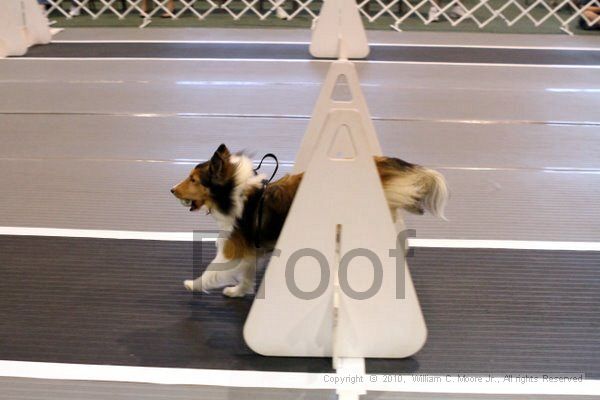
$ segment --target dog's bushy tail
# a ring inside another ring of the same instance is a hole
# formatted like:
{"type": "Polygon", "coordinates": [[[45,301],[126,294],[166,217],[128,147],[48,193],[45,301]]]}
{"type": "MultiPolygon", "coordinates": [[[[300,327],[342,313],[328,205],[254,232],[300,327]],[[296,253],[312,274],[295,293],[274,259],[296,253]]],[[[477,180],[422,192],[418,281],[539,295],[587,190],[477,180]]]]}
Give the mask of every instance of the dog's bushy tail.
{"type": "Polygon", "coordinates": [[[435,216],[446,220],[445,213],[445,207],[449,196],[449,192],[443,175],[434,170],[393,158],[377,157],[376,162],[388,204],[393,213],[396,209],[401,208],[412,213],[421,214],[427,211],[435,216]]]}
{"type": "Polygon", "coordinates": [[[422,168],[422,173],[425,177],[424,181],[425,183],[421,203],[425,209],[435,216],[445,220],[448,220],[445,216],[445,209],[449,195],[448,188],[445,179],[441,173],[432,169],[422,168]]]}

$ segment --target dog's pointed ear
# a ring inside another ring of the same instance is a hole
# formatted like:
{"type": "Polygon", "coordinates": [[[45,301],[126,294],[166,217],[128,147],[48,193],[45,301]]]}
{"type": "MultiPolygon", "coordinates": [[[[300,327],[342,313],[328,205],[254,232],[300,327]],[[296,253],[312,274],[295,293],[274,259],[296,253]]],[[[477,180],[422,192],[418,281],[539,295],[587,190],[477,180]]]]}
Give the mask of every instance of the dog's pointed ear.
{"type": "Polygon", "coordinates": [[[221,144],[213,155],[210,161],[210,169],[217,179],[220,178],[225,169],[225,165],[228,161],[231,154],[225,144],[221,144]]]}
{"type": "Polygon", "coordinates": [[[226,145],[222,143],[218,148],[215,153],[215,155],[219,154],[220,155],[223,157],[229,158],[229,157],[231,154],[229,150],[226,146],[226,145]]]}

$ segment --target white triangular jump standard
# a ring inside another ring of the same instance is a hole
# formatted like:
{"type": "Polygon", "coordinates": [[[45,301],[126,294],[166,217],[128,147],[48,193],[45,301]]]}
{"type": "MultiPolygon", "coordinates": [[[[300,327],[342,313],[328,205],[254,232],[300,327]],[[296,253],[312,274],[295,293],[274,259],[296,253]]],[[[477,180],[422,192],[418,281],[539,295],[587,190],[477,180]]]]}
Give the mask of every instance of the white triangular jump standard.
{"type": "Polygon", "coordinates": [[[48,20],[43,14],[39,5],[36,0],[2,0],[0,3],[0,58],[8,56],[19,56],[24,55],[27,51],[28,47],[37,44],[48,44],[51,40],[51,35],[48,20]]]}
{"type": "Polygon", "coordinates": [[[50,30],[48,18],[44,14],[40,6],[37,2],[37,0],[21,0],[23,5],[23,10],[25,18],[25,33],[29,46],[40,44],[47,44],[51,42],[52,38],[51,30],[50,30]]]}
{"type": "MultiPolygon", "coordinates": [[[[427,330],[405,257],[404,248],[397,236],[403,229],[402,217],[397,218],[395,225],[387,204],[373,157],[382,153],[355,68],[347,57],[366,57],[368,50],[364,29],[354,0],[325,0],[312,40],[311,55],[318,57],[337,57],[342,59],[331,64],[294,166],[294,172],[304,174],[261,285],[244,326],[244,337],[248,346],[258,353],[271,356],[332,357],[337,373],[346,375],[365,374],[364,358],[404,358],[416,353],[425,343],[427,330]],[[350,95],[339,97],[336,86],[350,95]]],[[[365,392],[363,385],[349,388],[337,387],[339,399],[356,399],[365,392]]]]}
{"type": "Polygon", "coordinates": [[[366,138],[372,155],[381,155],[382,151],[370,115],[366,101],[360,88],[360,84],[354,64],[346,60],[339,60],[332,63],[322,87],[306,132],[304,136],[298,153],[295,162],[293,173],[299,173],[305,171],[319,140],[326,119],[332,110],[354,110],[359,113],[362,123],[366,130],[366,138]],[[334,99],[334,92],[341,76],[346,83],[350,96],[349,101],[342,101],[334,99]]]}
{"type": "Polygon", "coordinates": [[[5,57],[11,55],[22,55],[26,53],[28,47],[28,43],[24,28],[24,23],[21,0],[3,0],[0,5],[0,57],[5,57]]]}
{"type": "Polygon", "coordinates": [[[319,16],[312,34],[312,38],[309,50],[311,55],[318,58],[340,58],[339,39],[343,37],[346,44],[345,53],[342,58],[366,58],[369,53],[369,48],[365,30],[360,15],[359,9],[355,0],[324,0],[319,16]]]}
{"type": "Polygon", "coordinates": [[[323,127],[322,134],[287,218],[277,246],[280,253],[272,257],[244,328],[244,338],[253,350],[264,355],[318,357],[400,358],[412,355],[423,346],[426,336],[426,328],[411,278],[405,263],[403,249],[397,246],[397,232],[387,205],[360,116],[357,111],[333,109],[323,127]],[[347,133],[351,138],[354,154],[338,156],[337,141],[347,133]],[[336,318],[334,311],[336,304],[338,309],[336,318]]]}
{"type": "Polygon", "coordinates": [[[365,103],[353,65],[346,60],[332,63],[297,158],[296,172],[305,172],[276,247],[281,252],[272,257],[244,328],[244,339],[253,350],[263,355],[280,356],[308,356],[354,358],[400,358],[412,355],[422,347],[426,339],[426,327],[402,250],[397,250],[397,231],[388,207],[372,155],[382,153],[365,103]],[[352,96],[350,102],[331,99],[339,76],[345,76],[352,96]]]}

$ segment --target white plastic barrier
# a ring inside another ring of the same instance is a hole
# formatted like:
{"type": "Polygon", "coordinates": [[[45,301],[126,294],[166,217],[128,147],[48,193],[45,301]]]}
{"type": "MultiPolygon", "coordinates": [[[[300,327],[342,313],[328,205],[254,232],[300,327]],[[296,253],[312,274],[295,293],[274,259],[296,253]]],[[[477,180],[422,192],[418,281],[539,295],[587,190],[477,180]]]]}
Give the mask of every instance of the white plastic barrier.
{"type": "Polygon", "coordinates": [[[24,55],[28,47],[28,41],[25,32],[25,28],[24,19],[22,11],[22,4],[20,0],[1,0],[0,5],[0,55],[4,56],[15,55],[24,55]]]}
{"type": "Polygon", "coordinates": [[[340,54],[339,45],[342,36],[346,45],[344,58],[366,58],[369,53],[369,48],[365,30],[359,13],[359,9],[355,0],[325,0],[313,31],[312,38],[309,50],[312,56],[319,58],[337,58],[340,54]]]}
{"type": "Polygon", "coordinates": [[[52,37],[48,19],[42,11],[41,7],[38,5],[36,0],[21,0],[24,9],[25,27],[25,32],[29,46],[40,44],[47,44],[51,42],[52,37]]]}
{"type": "MultiPolygon", "coordinates": [[[[425,342],[427,331],[402,248],[398,248],[397,232],[388,207],[373,159],[374,132],[363,124],[363,117],[358,109],[331,108],[318,132],[319,137],[277,244],[280,253],[272,258],[245,325],[244,336],[248,345],[255,351],[263,355],[308,357],[395,358],[407,357],[417,352],[425,342]]],[[[331,69],[344,65],[340,62],[331,69]]]]}
{"type": "MultiPolygon", "coordinates": [[[[272,257],[244,327],[244,337],[248,346],[258,353],[271,356],[332,357],[335,371],[343,377],[364,374],[364,358],[404,358],[416,353],[426,342],[427,330],[402,247],[397,239],[402,223],[394,225],[372,156],[382,153],[368,113],[353,64],[345,59],[332,63],[297,158],[296,169],[305,173],[276,246],[278,253],[272,257]],[[344,76],[352,98],[341,100],[333,98],[333,89],[344,76]]],[[[339,387],[339,400],[356,399],[366,391],[359,385],[351,388],[339,387]]]]}
{"type": "Polygon", "coordinates": [[[37,44],[48,44],[51,40],[51,35],[48,22],[36,0],[0,0],[0,57],[13,56],[20,56],[25,54],[29,46],[37,44]]]}
{"type": "MultiPolygon", "coordinates": [[[[405,358],[419,351],[426,341],[427,329],[406,261],[404,247],[398,238],[403,226],[401,219],[395,225],[387,203],[373,157],[382,153],[354,66],[346,55],[365,56],[369,53],[364,28],[359,18],[354,0],[325,0],[324,13],[319,18],[311,46],[312,54],[327,57],[336,56],[340,58],[331,64],[297,157],[294,172],[305,172],[294,199],[263,280],[244,326],[244,338],[250,348],[265,356],[332,357],[335,371],[342,376],[364,375],[366,358],[405,358]],[[342,96],[334,90],[341,86],[348,90],[342,96]],[[355,42],[346,42],[346,34],[355,42]],[[331,34],[337,38],[337,43],[331,39],[331,34]]],[[[356,400],[365,393],[364,385],[349,387],[337,387],[339,400],[356,400]]]]}

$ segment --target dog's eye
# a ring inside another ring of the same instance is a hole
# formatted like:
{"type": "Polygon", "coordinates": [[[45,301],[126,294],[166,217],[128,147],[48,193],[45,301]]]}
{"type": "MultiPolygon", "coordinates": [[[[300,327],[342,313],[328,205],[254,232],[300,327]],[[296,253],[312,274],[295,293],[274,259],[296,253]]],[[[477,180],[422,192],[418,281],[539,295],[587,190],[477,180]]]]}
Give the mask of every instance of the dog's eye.
{"type": "Polygon", "coordinates": [[[190,182],[195,184],[196,182],[194,178],[190,178],[190,182]]]}

